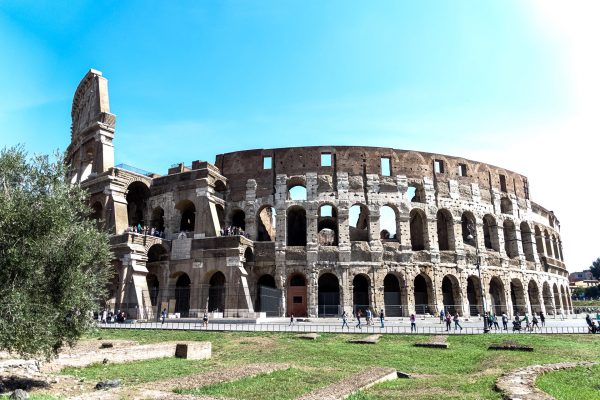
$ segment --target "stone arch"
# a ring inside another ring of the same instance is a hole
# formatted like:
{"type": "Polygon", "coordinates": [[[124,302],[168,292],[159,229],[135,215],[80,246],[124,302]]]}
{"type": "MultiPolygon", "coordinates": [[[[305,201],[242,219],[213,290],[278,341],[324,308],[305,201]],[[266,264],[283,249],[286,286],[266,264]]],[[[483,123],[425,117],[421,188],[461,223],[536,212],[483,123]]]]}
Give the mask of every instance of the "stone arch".
{"type": "Polygon", "coordinates": [[[520,279],[516,278],[513,278],[510,283],[510,290],[511,298],[513,309],[513,314],[517,314],[524,315],[527,311],[527,305],[525,297],[523,285],[520,279]]]}
{"type": "Polygon", "coordinates": [[[288,179],[287,186],[287,200],[298,201],[306,201],[307,197],[306,180],[304,176],[295,176],[288,179]]]}
{"type": "Polygon", "coordinates": [[[472,212],[468,211],[462,212],[461,221],[461,230],[463,243],[472,246],[476,246],[476,232],[471,232],[470,228],[474,230],[476,229],[476,220],[472,212]],[[471,236],[471,238],[468,237],[471,236]]]}
{"type": "Polygon", "coordinates": [[[369,210],[367,206],[363,204],[357,203],[350,207],[349,212],[349,235],[351,241],[369,241],[370,234],[369,233],[369,210]]]}
{"type": "Polygon", "coordinates": [[[340,304],[340,290],[338,277],[332,273],[328,272],[324,272],[318,279],[318,316],[335,316],[340,314],[339,310],[340,304]]]}
{"type": "Polygon", "coordinates": [[[168,249],[161,244],[154,244],[148,249],[147,253],[148,263],[164,261],[168,260],[168,249]]]}
{"type": "Polygon", "coordinates": [[[406,290],[406,283],[404,278],[402,275],[390,272],[385,277],[383,282],[384,292],[385,315],[389,317],[397,317],[406,316],[408,313],[407,307],[408,302],[406,290]]]}
{"type": "Polygon", "coordinates": [[[364,274],[356,274],[353,279],[352,283],[353,287],[353,309],[355,313],[361,308],[364,312],[367,308],[371,308],[370,300],[371,296],[371,284],[370,280],[368,276],[364,274]]]}
{"type": "Polygon", "coordinates": [[[546,280],[543,284],[543,298],[545,309],[547,314],[551,314],[550,313],[554,314],[555,306],[554,308],[553,296],[549,284],[546,280]]]}
{"type": "Polygon", "coordinates": [[[181,232],[193,232],[195,229],[195,220],[196,208],[193,202],[189,200],[186,199],[179,201],[175,207],[178,211],[180,215],[180,224],[179,228],[181,232]]]}
{"type": "Polygon", "coordinates": [[[486,214],[483,219],[484,242],[486,250],[491,250],[499,252],[499,247],[498,232],[496,220],[492,215],[486,214]]]}
{"type": "Polygon", "coordinates": [[[128,226],[146,225],[145,217],[146,207],[148,199],[150,196],[150,191],[147,185],[140,181],[134,181],[128,186],[126,195],[128,218],[128,226]]]}
{"type": "Polygon", "coordinates": [[[180,272],[175,274],[176,279],[175,288],[175,307],[174,312],[179,313],[182,318],[189,317],[190,301],[190,293],[191,281],[189,277],[186,273],[180,272]]]}
{"type": "Polygon", "coordinates": [[[443,301],[444,309],[448,312],[454,314],[461,309],[462,301],[462,297],[459,282],[457,278],[453,275],[449,274],[444,276],[442,280],[442,288],[443,301]]]}
{"type": "Polygon", "coordinates": [[[489,287],[489,291],[491,302],[490,309],[493,313],[498,315],[506,311],[506,300],[505,296],[504,285],[499,277],[493,276],[490,281],[489,287]]]}
{"type": "Polygon", "coordinates": [[[275,208],[268,204],[269,205],[263,205],[259,210],[257,214],[257,241],[275,241],[276,235],[276,212],[275,208]]]}
{"type": "Polygon", "coordinates": [[[516,258],[519,256],[517,239],[515,226],[512,220],[506,219],[503,224],[504,243],[506,255],[510,258],[516,258]]]}
{"type": "Polygon", "coordinates": [[[529,303],[531,308],[531,312],[539,314],[542,309],[542,305],[540,301],[540,294],[538,286],[534,279],[530,279],[528,286],[528,291],[529,303]]]}
{"type": "Polygon", "coordinates": [[[567,297],[567,293],[564,286],[562,285],[560,285],[560,291],[562,300],[563,308],[563,312],[565,313],[569,313],[569,303],[567,297]]]}
{"type": "Polygon", "coordinates": [[[513,212],[513,205],[511,200],[507,197],[502,197],[501,199],[500,206],[502,215],[503,214],[512,214],[513,212]]]}
{"type": "Polygon", "coordinates": [[[415,310],[417,314],[436,314],[435,298],[431,279],[426,273],[420,273],[415,278],[413,284],[413,290],[415,301],[415,310]]]}
{"type": "Polygon", "coordinates": [[[226,306],[225,302],[226,298],[226,279],[224,274],[220,271],[215,271],[211,276],[209,280],[209,294],[208,303],[207,307],[209,312],[224,312],[226,306]]]}
{"type": "Polygon", "coordinates": [[[558,249],[558,245],[557,240],[555,235],[553,234],[551,237],[552,242],[552,246],[553,250],[554,258],[558,260],[560,257],[558,249]]]}
{"type": "Polygon", "coordinates": [[[545,255],[544,251],[543,240],[542,234],[540,229],[537,225],[534,227],[535,231],[536,249],[536,250],[538,254],[545,255]]]}
{"type": "Polygon", "coordinates": [[[164,217],[164,212],[163,208],[159,207],[155,207],[152,211],[151,222],[151,227],[160,232],[164,232],[165,228],[164,217]]]}
{"type": "Polygon", "coordinates": [[[481,282],[478,276],[470,275],[467,279],[467,299],[469,303],[469,312],[471,316],[479,315],[483,315],[483,310],[481,298],[481,282]]]}
{"type": "Polygon", "coordinates": [[[425,215],[423,211],[419,209],[413,209],[410,213],[410,224],[411,246],[412,250],[415,251],[425,250],[427,242],[427,220],[425,215]]]}
{"type": "Polygon", "coordinates": [[[214,181],[214,187],[215,193],[216,193],[220,196],[218,197],[224,198],[226,194],[227,190],[226,184],[222,181],[222,180],[218,179],[214,181]]]}
{"type": "Polygon", "coordinates": [[[528,223],[526,221],[522,221],[520,225],[521,237],[523,249],[524,254],[527,261],[535,261],[533,245],[532,233],[528,223]]]}
{"type": "Polygon", "coordinates": [[[250,262],[254,262],[254,252],[252,247],[251,246],[247,246],[244,251],[244,259],[246,263],[250,262]]]}
{"type": "Polygon", "coordinates": [[[295,316],[307,316],[307,288],[305,275],[299,272],[294,272],[288,277],[287,298],[287,310],[288,316],[292,314],[295,316]]]}
{"type": "Polygon", "coordinates": [[[398,241],[400,240],[399,217],[399,210],[395,205],[391,204],[384,204],[380,209],[380,233],[379,237],[383,240],[393,240],[398,241]]]}
{"type": "Polygon", "coordinates": [[[336,207],[330,203],[325,203],[320,206],[318,211],[317,226],[319,244],[327,246],[338,246],[338,230],[339,232],[338,223],[338,212],[336,207]]]}
{"type": "Polygon", "coordinates": [[[410,181],[412,182],[408,182],[407,191],[407,197],[410,202],[419,203],[426,203],[426,195],[423,184],[415,181],[410,181]]]}
{"type": "Polygon", "coordinates": [[[238,228],[244,231],[246,226],[246,218],[245,213],[242,209],[237,208],[233,210],[232,211],[230,215],[231,226],[235,228],[238,228]]]}
{"type": "Polygon", "coordinates": [[[453,219],[451,213],[446,209],[439,209],[436,216],[437,222],[437,231],[439,250],[441,251],[450,250],[454,250],[455,246],[453,223],[453,219]]]}
{"type": "Polygon", "coordinates": [[[552,258],[554,258],[551,241],[550,236],[547,230],[546,231],[545,229],[544,234],[546,249],[546,255],[552,258]]]}
{"type": "Polygon", "coordinates": [[[553,285],[553,293],[555,308],[554,307],[555,313],[556,314],[557,312],[561,312],[562,308],[560,295],[559,291],[558,286],[555,282],[553,285]]]}
{"type": "Polygon", "coordinates": [[[265,312],[267,316],[273,317],[281,315],[279,311],[281,298],[280,293],[276,286],[275,278],[270,274],[262,274],[257,281],[256,290],[255,310],[258,312],[265,312]]]}
{"type": "Polygon", "coordinates": [[[306,246],[307,240],[307,221],[305,209],[299,206],[293,206],[287,209],[287,246],[306,246]]]}

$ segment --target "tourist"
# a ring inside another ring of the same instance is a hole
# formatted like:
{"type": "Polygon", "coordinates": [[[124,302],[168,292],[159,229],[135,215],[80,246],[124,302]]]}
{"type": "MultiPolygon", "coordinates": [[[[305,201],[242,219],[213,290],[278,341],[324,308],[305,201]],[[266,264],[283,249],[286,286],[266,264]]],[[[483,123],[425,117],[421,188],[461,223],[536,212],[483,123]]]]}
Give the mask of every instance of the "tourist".
{"type": "Polygon", "coordinates": [[[165,307],[162,311],[161,316],[161,324],[164,324],[165,320],[167,316],[167,310],[165,307]]]}
{"type": "Polygon", "coordinates": [[[356,327],[359,327],[357,328],[362,329],[361,322],[360,317],[361,319],[362,314],[362,310],[360,309],[358,309],[356,313],[357,324],[356,327]]]}
{"type": "Polygon", "coordinates": [[[503,328],[504,330],[508,330],[508,318],[506,313],[504,311],[502,314],[502,318],[503,328]]]}
{"type": "Polygon", "coordinates": [[[456,331],[458,327],[462,331],[463,328],[462,327],[460,324],[460,317],[458,312],[456,312],[454,316],[454,324],[455,322],[454,330],[456,331]]]}
{"type": "Polygon", "coordinates": [[[411,330],[411,334],[413,331],[413,329],[416,333],[416,319],[415,314],[411,314],[410,318],[411,330]]]}
{"type": "Polygon", "coordinates": [[[540,326],[539,328],[538,320],[535,313],[533,313],[532,320],[531,331],[536,330],[541,330],[540,326]]]}
{"type": "Polygon", "coordinates": [[[451,329],[451,327],[452,317],[450,313],[447,313],[445,319],[446,326],[446,330],[448,333],[451,329]]]}
{"type": "Polygon", "coordinates": [[[440,320],[440,324],[442,324],[445,320],[445,311],[442,309],[440,312],[439,316],[440,320]]]}
{"type": "Polygon", "coordinates": [[[531,328],[528,314],[526,312],[524,316],[525,326],[525,330],[531,330],[531,328]]]}
{"type": "Polygon", "coordinates": [[[541,326],[544,327],[545,327],[545,316],[543,312],[544,311],[540,311],[539,316],[540,316],[541,326]]]}
{"type": "Polygon", "coordinates": [[[292,312],[290,315],[290,321],[289,326],[293,326],[294,324],[294,315],[292,312]]]}
{"type": "Polygon", "coordinates": [[[380,319],[381,328],[384,328],[384,312],[382,308],[380,311],[379,319],[380,319]]]}
{"type": "Polygon", "coordinates": [[[366,315],[365,320],[366,318],[366,324],[367,326],[372,325],[372,312],[369,307],[368,309],[367,307],[366,311],[366,315]]]}
{"type": "Polygon", "coordinates": [[[347,322],[348,316],[345,310],[344,310],[341,317],[342,317],[342,329],[343,329],[345,325],[349,330],[349,326],[347,322]]]}
{"type": "Polygon", "coordinates": [[[494,315],[493,321],[494,329],[496,330],[500,329],[498,322],[498,320],[497,315],[494,315]]]}
{"type": "Polygon", "coordinates": [[[208,328],[208,314],[205,310],[203,317],[203,326],[206,328],[208,328]]]}
{"type": "Polygon", "coordinates": [[[108,312],[107,309],[104,309],[102,313],[102,318],[101,322],[103,323],[107,323],[108,312]]]}

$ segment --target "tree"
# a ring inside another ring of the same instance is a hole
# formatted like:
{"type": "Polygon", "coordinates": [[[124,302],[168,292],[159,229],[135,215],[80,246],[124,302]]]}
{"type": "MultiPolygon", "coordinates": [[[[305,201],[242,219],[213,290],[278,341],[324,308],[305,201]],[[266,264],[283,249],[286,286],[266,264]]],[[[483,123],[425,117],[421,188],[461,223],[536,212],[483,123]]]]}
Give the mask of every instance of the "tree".
{"type": "Polygon", "coordinates": [[[66,167],[57,155],[53,161],[47,156],[35,156],[29,159],[22,147],[4,148],[0,153],[0,348],[18,353],[24,356],[52,356],[65,344],[71,345],[92,326],[91,314],[105,294],[109,277],[110,253],[107,234],[97,231],[93,221],[89,220],[90,211],[87,205],[87,194],[78,186],[69,184],[66,179],[66,167]]]}
{"type": "Polygon", "coordinates": [[[592,274],[596,279],[600,279],[600,258],[597,258],[592,264],[590,267],[590,270],[592,274]]]}

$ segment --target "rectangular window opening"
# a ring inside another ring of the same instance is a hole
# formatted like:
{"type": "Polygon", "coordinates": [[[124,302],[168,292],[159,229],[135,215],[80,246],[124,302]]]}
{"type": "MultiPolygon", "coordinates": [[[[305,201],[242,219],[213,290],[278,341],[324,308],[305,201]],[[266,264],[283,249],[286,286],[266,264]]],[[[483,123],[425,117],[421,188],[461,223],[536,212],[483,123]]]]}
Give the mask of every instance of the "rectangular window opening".
{"type": "Polygon", "coordinates": [[[506,180],[506,176],[501,174],[500,177],[500,188],[502,192],[507,192],[506,180]]]}
{"type": "Polygon", "coordinates": [[[330,153],[321,153],[321,166],[324,167],[331,167],[332,165],[332,154],[330,153]]]}
{"type": "Polygon", "coordinates": [[[381,175],[384,176],[391,176],[391,159],[388,157],[382,157],[381,160],[381,175]]]}
{"type": "Polygon", "coordinates": [[[458,174],[459,176],[466,177],[467,175],[467,165],[465,164],[459,164],[458,169],[458,174]]]}
{"type": "Polygon", "coordinates": [[[302,296],[293,296],[293,304],[302,304],[303,300],[302,296]]]}
{"type": "Polygon", "coordinates": [[[444,173],[444,165],[443,160],[434,160],[434,167],[435,173],[444,173]]]}
{"type": "Polygon", "coordinates": [[[264,156],[263,159],[263,168],[264,170],[268,170],[272,168],[272,157],[270,156],[264,156]]]}

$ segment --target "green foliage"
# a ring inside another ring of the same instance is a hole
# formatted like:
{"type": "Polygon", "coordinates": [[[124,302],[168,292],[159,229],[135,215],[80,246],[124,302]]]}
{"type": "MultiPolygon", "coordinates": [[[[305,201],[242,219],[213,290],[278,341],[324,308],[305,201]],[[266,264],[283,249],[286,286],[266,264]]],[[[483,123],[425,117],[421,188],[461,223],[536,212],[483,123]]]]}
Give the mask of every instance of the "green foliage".
{"type": "Polygon", "coordinates": [[[592,274],[596,279],[600,279],[600,258],[597,258],[592,264],[590,267],[590,272],[591,270],[592,274]]]}
{"type": "Polygon", "coordinates": [[[79,186],[71,186],[66,179],[66,169],[58,155],[52,160],[47,156],[35,156],[29,159],[22,147],[3,149],[0,153],[0,284],[0,348],[29,356],[51,356],[64,344],[71,344],[92,326],[90,315],[104,294],[109,277],[110,254],[107,235],[98,231],[88,217],[90,211],[86,204],[86,193],[79,186]]]}

